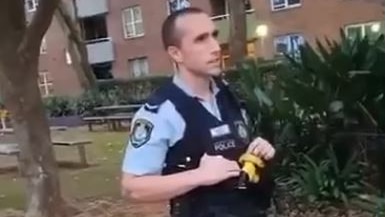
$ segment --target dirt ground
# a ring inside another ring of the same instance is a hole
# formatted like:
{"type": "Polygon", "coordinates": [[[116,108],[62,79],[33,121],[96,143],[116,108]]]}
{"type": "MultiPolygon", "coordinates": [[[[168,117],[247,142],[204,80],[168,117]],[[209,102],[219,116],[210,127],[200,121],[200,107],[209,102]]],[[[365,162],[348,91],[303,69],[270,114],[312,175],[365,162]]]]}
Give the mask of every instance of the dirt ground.
{"type": "MultiPolygon", "coordinates": [[[[98,198],[99,199],[91,199],[79,201],[73,201],[68,203],[68,213],[70,217],[167,217],[167,206],[165,203],[139,204],[129,203],[125,201],[118,199],[106,198],[102,199],[98,198]]],[[[8,209],[6,210],[0,211],[0,217],[24,217],[24,212],[12,209],[8,209]]]]}
{"type": "MultiPolygon", "coordinates": [[[[83,169],[71,168],[60,168],[60,174],[63,191],[68,199],[68,205],[69,217],[167,217],[167,203],[145,204],[139,204],[123,201],[119,195],[119,185],[118,178],[120,165],[127,136],[126,132],[97,132],[91,133],[83,129],[75,129],[67,132],[63,132],[63,136],[85,136],[91,138],[95,143],[87,148],[88,157],[93,166],[83,169]]],[[[24,197],[23,184],[15,170],[16,162],[14,157],[6,157],[2,156],[0,159],[0,217],[23,217],[24,213],[18,210],[25,205],[24,197]],[[3,169],[10,166],[15,169],[8,171],[3,169]]],[[[339,216],[360,217],[373,217],[373,214],[366,213],[354,210],[349,211],[349,215],[345,215],[339,210],[331,207],[321,211],[317,210],[300,209],[285,205],[290,203],[291,199],[282,199],[283,205],[279,213],[275,212],[268,217],[335,217],[339,216]]],[[[68,161],[74,161],[77,155],[76,150],[68,150],[68,148],[55,148],[58,159],[68,161]]],[[[12,142],[12,136],[4,135],[0,135],[0,142],[12,142]]]]}
{"type": "MultiPolygon", "coordinates": [[[[105,198],[103,199],[98,198],[94,199],[90,199],[81,201],[74,201],[69,204],[68,212],[70,217],[168,217],[166,203],[141,204],[129,203],[119,199],[105,198]]],[[[351,210],[346,213],[333,207],[329,207],[321,211],[319,210],[309,210],[289,209],[283,210],[283,212],[278,213],[273,211],[268,217],[343,217],[373,217],[373,214],[368,213],[356,210],[351,210]]],[[[9,210],[0,211],[0,217],[24,217],[24,212],[9,209],[9,210]]]]}

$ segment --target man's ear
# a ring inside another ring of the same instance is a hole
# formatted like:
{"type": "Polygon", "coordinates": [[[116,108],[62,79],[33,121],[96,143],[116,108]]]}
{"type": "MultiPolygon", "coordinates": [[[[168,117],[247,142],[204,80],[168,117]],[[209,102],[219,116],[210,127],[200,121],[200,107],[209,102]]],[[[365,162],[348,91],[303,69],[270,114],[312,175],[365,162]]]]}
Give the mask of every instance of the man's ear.
{"type": "Polygon", "coordinates": [[[181,53],[178,47],[174,46],[169,46],[167,50],[167,52],[173,60],[174,61],[177,63],[181,63],[183,60],[182,54],[181,53]]]}

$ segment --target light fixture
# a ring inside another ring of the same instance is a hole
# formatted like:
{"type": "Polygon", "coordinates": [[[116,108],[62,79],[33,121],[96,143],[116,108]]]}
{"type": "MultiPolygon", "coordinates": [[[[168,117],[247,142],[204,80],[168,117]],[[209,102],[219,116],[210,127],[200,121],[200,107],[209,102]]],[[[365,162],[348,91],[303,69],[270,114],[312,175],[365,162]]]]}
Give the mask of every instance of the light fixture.
{"type": "Polygon", "coordinates": [[[378,23],[374,23],[376,24],[371,25],[371,31],[376,33],[380,31],[380,24],[378,23]]]}
{"type": "Polygon", "coordinates": [[[262,25],[258,25],[256,29],[256,33],[258,37],[263,37],[267,36],[268,32],[268,26],[264,24],[260,24],[262,25]]]}

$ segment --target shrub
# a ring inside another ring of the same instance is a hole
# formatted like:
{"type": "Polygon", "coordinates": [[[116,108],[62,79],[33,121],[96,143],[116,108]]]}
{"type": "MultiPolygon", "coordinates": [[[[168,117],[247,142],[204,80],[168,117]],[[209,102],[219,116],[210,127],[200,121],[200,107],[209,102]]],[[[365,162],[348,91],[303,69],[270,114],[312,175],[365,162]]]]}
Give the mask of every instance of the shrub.
{"type": "Polygon", "coordinates": [[[327,153],[326,157],[318,162],[315,161],[305,154],[299,154],[299,160],[303,163],[292,170],[293,174],[287,183],[295,194],[297,196],[305,197],[309,202],[316,202],[314,201],[323,202],[342,202],[347,205],[350,199],[357,197],[363,189],[364,183],[362,179],[362,171],[355,155],[353,155],[343,166],[338,160],[334,151],[331,147],[327,153]]]}
{"type": "Polygon", "coordinates": [[[44,99],[45,106],[48,113],[49,117],[53,117],[75,115],[87,116],[100,114],[103,112],[95,112],[93,108],[101,106],[135,103],[141,103],[157,88],[169,78],[165,76],[159,76],[155,77],[150,77],[137,79],[123,80],[108,80],[100,81],[96,89],[89,90],[77,97],[56,96],[50,97],[44,99]]]}
{"type": "MultiPolygon", "coordinates": [[[[377,157],[367,158],[368,150],[363,148],[361,135],[370,134],[378,135],[382,133],[385,125],[385,102],[384,63],[385,53],[383,48],[384,42],[383,35],[374,41],[370,41],[366,38],[358,38],[353,41],[346,38],[341,31],[341,42],[326,40],[326,46],[317,41],[317,45],[313,47],[306,43],[300,50],[299,56],[295,58],[286,55],[286,59],[274,62],[246,61],[240,64],[233,70],[226,74],[231,82],[234,92],[245,102],[252,120],[255,136],[267,137],[277,148],[277,162],[276,173],[278,180],[292,180],[296,185],[296,192],[303,195],[308,195],[315,200],[334,200],[346,202],[358,192],[362,183],[356,180],[358,174],[362,174],[359,160],[371,161],[379,168],[384,168],[384,159],[379,157],[379,153],[383,153],[378,144],[370,146],[376,149],[377,157]],[[330,146],[334,147],[332,154],[329,149],[330,146]],[[347,176],[345,171],[352,171],[347,176]],[[362,153],[358,157],[354,153],[362,153]]],[[[377,173],[382,173],[382,180],[378,183],[385,183],[383,170],[378,169],[377,173]]],[[[367,180],[366,176],[359,181],[367,180]]]]}
{"type": "Polygon", "coordinates": [[[115,93],[121,97],[119,99],[125,102],[136,103],[140,103],[146,100],[149,95],[161,85],[169,79],[169,76],[150,76],[152,77],[147,77],[131,79],[127,80],[117,79],[107,80],[99,82],[98,86],[98,90],[102,92],[107,92],[115,89],[115,93]]]}
{"type": "Polygon", "coordinates": [[[44,101],[45,107],[49,117],[55,117],[68,116],[75,115],[76,113],[76,105],[74,99],[69,97],[55,96],[51,97],[49,97],[44,99],[44,101]]]}

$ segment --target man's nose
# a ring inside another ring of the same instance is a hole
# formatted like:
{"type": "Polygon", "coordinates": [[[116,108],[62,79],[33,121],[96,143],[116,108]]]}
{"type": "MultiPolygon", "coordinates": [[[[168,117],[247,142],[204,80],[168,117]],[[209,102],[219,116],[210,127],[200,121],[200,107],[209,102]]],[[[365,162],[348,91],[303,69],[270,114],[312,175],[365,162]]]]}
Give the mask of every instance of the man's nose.
{"type": "Polygon", "coordinates": [[[214,37],[211,41],[211,51],[214,53],[220,53],[221,49],[220,45],[217,39],[215,38],[214,37]]]}

